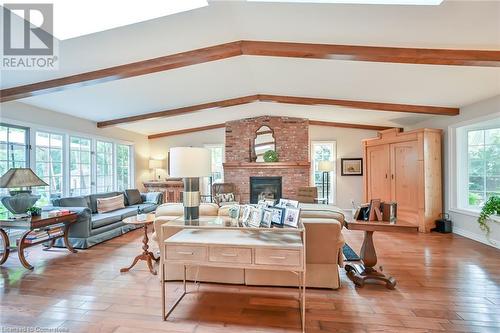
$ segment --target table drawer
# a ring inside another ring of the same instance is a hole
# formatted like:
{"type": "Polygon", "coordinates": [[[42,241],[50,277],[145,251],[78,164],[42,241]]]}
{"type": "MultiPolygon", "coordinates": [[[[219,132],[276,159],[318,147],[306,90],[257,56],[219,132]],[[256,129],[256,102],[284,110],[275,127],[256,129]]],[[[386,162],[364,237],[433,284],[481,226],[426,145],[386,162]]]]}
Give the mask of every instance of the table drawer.
{"type": "Polygon", "coordinates": [[[288,250],[270,249],[268,248],[264,249],[260,249],[258,247],[255,251],[255,264],[266,265],[292,266],[301,266],[301,252],[297,250],[288,250]]]}
{"type": "Polygon", "coordinates": [[[210,247],[209,252],[209,262],[233,263],[250,264],[252,263],[251,249],[247,248],[229,247],[210,247]]]}
{"type": "Polygon", "coordinates": [[[166,245],[166,258],[169,260],[180,260],[201,261],[206,261],[207,255],[207,247],[203,246],[179,245],[166,245]]]}

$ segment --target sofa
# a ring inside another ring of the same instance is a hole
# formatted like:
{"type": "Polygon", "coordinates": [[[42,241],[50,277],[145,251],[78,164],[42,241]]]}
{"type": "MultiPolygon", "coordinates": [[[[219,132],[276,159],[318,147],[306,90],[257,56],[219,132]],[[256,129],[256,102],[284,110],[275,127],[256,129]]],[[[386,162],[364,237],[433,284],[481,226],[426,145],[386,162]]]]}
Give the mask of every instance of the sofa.
{"type": "MultiPolygon", "coordinates": [[[[146,213],[154,212],[163,199],[163,194],[159,192],[141,193],[141,199],[142,203],[129,205],[127,197],[124,192],[108,192],[83,196],[52,199],[52,206],[43,208],[44,210],[63,209],[67,209],[78,213],[78,221],[71,226],[69,233],[69,240],[74,248],[85,249],[110,239],[121,235],[135,229],[136,226],[124,223],[123,219],[137,214],[137,208],[139,207],[146,213]],[[124,193],[124,208],[105,213],[98,213],[97,208],[97,199],[117,196],[124,193]]],[[[55,246],[63,246],[62,239],[57,239],[55,246]]]]}
{"type": "MultiPolygon", "coordinates": [[[[333,206],[313,204],[301,204],[301,219],[306,229],[306,283],[308,287],[338,289],[340,285],[339,268],[343,266],[343,259],[342,248],[344,244],[344,239],[341,232],[344,222],[344,216],[341,210],[333,206]]],[[[298,286],[298,279],[296,275],[290,272],[206,267],[189,267],[187,274],[187,279],[206,282],[253,285],[278,286],[298,286]]],[[[163,259],[163,241],[179,231],[183,227],[168,226],[168,222],[184,214],[182,204],[168,203],[157,207],[153,238],[158,244],[161,256],[163,259]],[[166,222],[168,227],[161,228],[166,222]]],[[[200,216],[228,216],[229,205],[220,207],[215,204],[203,203],[200,207],[200,216]]],[[[166,271],[166,280],[183,280],[183,269],[181,265],[168,264],[166,271]]]]}

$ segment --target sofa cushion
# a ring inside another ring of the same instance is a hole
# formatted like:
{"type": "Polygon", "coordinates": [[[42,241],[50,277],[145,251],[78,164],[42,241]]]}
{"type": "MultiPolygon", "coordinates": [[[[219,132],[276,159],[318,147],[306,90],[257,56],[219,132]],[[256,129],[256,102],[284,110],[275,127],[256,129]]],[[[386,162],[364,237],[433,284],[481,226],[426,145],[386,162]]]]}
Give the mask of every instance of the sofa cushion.
{"type": "Polygon", "coordinates": [[[89,207],[88,197],[80,196],[78,197],[67,197],[53,200],[53,202],[54,206],[63,207],[89,207]]]}
{"type": "Polygon", "coordinates": [[[109,192],[105,193],[93,194],[89,196],[90,206],[91,209],[93,213],[97,213],[97,199],[100,198],[107,198],[120,195],[120,194],[124,194],[121,192],[109,192]]]}
{"type": "Polygon", "coordinates": [[[137,207],[135,206],[132,207],[130,206],[114,211],[113,213],[117,214],[122,217],[121,218],[122,220],[128,217],[130,217],[136,215],[137,215],[137,207]]]}
{"type": "Polygon", "coordinates": [[[107,198],[98,198],[97,201],[97,207],[98,213],[104,213],[114,211],[125,207],[124,202],[124,196],[125,195],[121,194],[120,195],[107,198]]]}
{"type": "Polygon", "coordinates": [[[117,222],[121,220],[121,215],[116,213],[117,212],[110,212],[112,213],[107,213],[93,214],[92,217],[92,229],[94,229],[108,225],[117,222]]]}
{"type": "Polygon", "coordinates": [[[129,205],[134,205],[143,203],[142,197],[140,192],[136,189],[128,189],[124,191],[125,195],[126,198],[128,202],[126,203],[129,205]]]}

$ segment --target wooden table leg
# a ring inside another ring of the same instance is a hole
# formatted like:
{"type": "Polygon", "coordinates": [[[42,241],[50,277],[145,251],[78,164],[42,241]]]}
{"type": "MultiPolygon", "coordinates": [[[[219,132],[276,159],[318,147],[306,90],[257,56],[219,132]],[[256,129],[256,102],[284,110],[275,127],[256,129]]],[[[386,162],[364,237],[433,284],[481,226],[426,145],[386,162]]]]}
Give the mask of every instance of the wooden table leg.
{"type": "Polygon", "coordinates": [[[129,267],[120,269],[120,272],[127,272],[136,265],[139,260],[143,260],[147,263],[149,270],[153,275],[157,275],[157,271],[154,269],[153,265],[153,261],[155,261],[159,260],[159,258],[155,258],[153,253],[149,251],[149,247],[148,243],[149,239],[147,233],[147,225],[143,225],[144,232],[143,243],[142,250],[143,248],[143,253],[135,257],[134,261],[133,262],[129,267]]]}
{"type": "Polygon", "coordinates": [[[0,236],[4,244],[3,251],[0,255],[0,265],[1,265],[6,261],[9,256],[10,250],[10,244],[8,235],[7,235],[3,229],[0,229],[0,236]]]}
{"type": "Polygon", "coordinates": [[[77,253],[78,251],[72,247],[72,246],[69,240],[69,230],[71,225],[72,224],[69,223],[65,224],[64,233],[64,237],[63,235],[65,245],[68,250],[73,253],[77,253]]]}
{"type": "Polygon", "coordinates": [[[32,230],[27,230],[29,231],[24,232],[19,241],[18,248],[18,256],[21,263],[26,269],[33,270],[34,268],[33,266],[29,264],[24,255],[24,249],[27,247],[25,241],[26,238],[31,231],[32,230]]]}
{"type": "Polygon", "coordinates": [[[366,231],[360,253],[363,264],[350,263],[345,266],[348,278],[352,280],[357,287],[363,287],[365,283],[370,280],[373,281],[380,281],[385,282],[388,289],[394,289],[396,285],[396,280],[392,277],[387,277],[373,268],[377,262],[377,256],[373,241],[373,231],[366,231]]]}

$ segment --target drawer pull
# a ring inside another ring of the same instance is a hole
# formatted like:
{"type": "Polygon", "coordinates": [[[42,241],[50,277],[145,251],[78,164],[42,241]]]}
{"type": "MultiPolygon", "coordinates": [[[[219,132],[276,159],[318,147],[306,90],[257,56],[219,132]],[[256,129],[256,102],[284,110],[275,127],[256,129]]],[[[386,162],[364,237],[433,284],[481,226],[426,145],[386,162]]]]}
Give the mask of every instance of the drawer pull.
{"type": "Polygon", "coordinates": [[[178,251],[177,253],[183,255],[192,255],[195,253],[191,252],[178,251]]]}
{"type": "Polygon", "coordinates": [[[283,256],[270,256],[269,258],[271,259],[284,260],[287,258],[283,256]]]}
{"type": "Polygon", "coordinates": [[[237,254],[222,253],[221,255],[227,257],[237,257],[237,254]]]}

